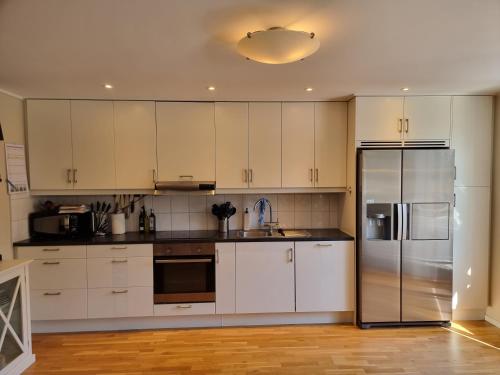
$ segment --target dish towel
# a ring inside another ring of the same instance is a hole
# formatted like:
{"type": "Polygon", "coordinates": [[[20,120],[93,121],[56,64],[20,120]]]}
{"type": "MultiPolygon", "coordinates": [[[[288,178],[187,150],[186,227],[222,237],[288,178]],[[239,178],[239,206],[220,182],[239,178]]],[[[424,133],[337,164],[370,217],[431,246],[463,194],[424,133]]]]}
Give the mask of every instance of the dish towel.
{"type": "Polygon", "coordinates": [[[257,208],[258,212],[258,221],[259,225],[264,225],[265,220],[264,222],[266,203],[266,199],[264,198],[262,198],[257,201],[255,206],[254,209],[257,208]]]}

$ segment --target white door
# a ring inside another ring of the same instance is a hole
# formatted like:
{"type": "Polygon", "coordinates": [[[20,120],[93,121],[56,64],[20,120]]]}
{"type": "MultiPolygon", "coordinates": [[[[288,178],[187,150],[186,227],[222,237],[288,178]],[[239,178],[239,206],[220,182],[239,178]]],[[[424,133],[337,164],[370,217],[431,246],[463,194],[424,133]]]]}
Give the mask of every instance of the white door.
{"type": "Polygon", "coordinates": [[[32,190],[50,190],[55,189],[60,190],[73,189],[72,174],[73,164],[71,132],[70,100],[27,100],[27,134],[30,180],[30,186],[32,190]]]}
{"type": "Polygon", "coordinates": [[[156,132],[155,103],[144,101],[114,101],[115,154],[116,170],[116,188],[121,189],[152,189],[154,185],[153,181],[156,168],[156,132]]]}
{"type": "Polygon", "coordinates": [[[83,100],[71,100],[71,107],[72,136],[73,152],[73,167],[75,172],[74,189],[111,189],[115,188],[114,131],[113,102],[109,101],[83,100]]]}
{"type": "Polygon", "coordinates": [[[281,146],[281,103],[271,102],[249,103],[249,154],[250,188],[280,188],[282,181],[281,169],[282,165],[281,146]]]}
{"type": "Polygon", "coordinates": [[[256,313],[289,312],[295,311],[294,254],[294,242],[250,242],[246,243],[236,243],[236,313],[256,313]]]}
{"type": "Polygon", "coordinates": [[[158,179],[164,181],[193,180],[197,181],[215,181],[215,138],[214,103],[174,102],[157,102],[156,106],[157,126],[158,179]]]}
{"type": "Polygon", "coordinates": [[[354,311],[354,281],[355,275],[353,241],[343,242],[295,242],[296,268],[296,312],[342,311],[354,311]]]}
{"type": "Polygon", "coordinates": [[[216,314],[230,314],[236,312],[235,307],[235,243],[216,243],[216,314]]]}
{"type": "Polygon", "coordinates": [[[283,103],[282,110],[282,186],[287,188],[314,187],[314,181],[314,103],[283,103]]]}
{"type": "Polygon", "coordinates": [[[454,310],[472,309],[481,310],[487,309],[488,301],[489,264],[490,224],[490,187],[455,187],[456,205],[454,213],[453,254],[454,261],[453,266],[453,282],[454,310]]]}
{"type": "Polygon", "coordinates": [[[450,138],[451,115],[451,96],[413,96],[411,97],[405,97],[404,106],[404,138],[410,140],[438,140],[450,138]]]}
{"type": "Polygon", "coordinates": [[[402,139],[403,115],[403,107],[404,97],[355,97],[356,105],[355,113],[356,129],[355,140],[374,141],[398,141],[402,139]]]}
{"type": "Polygon", "coordinates": [[[248,188],[248,103],[225,102],[223,103],[215,103],[216,150],[216,178],[217,188],[248,188]]]}
{"type": "Polygon", "coordinates": [[[347,123],[347,103],[343,102],[323,102],[321,103],[315,103],[315,129],[314,133],[315,139],[315,187],[346,187],[347,123]]]}
{"type": "Polygon", "coordinates": [[[452,135],[451,146],[455,151],[456,179],[455,186],[491,186],[493,128],[493,97],[489,96],[457,96],[453,97],[452,108],[452,135]]]}

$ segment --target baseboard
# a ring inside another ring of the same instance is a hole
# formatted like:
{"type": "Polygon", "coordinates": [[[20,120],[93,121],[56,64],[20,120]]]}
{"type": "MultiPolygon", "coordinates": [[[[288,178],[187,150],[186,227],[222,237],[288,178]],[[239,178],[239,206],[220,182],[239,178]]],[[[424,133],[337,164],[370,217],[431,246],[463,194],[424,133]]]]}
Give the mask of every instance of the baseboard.
{"type": "Polygon", "coordinates": [[[488,315],[486,315],[485,318],[486,321],[491,324],[499,328],[500,328],[500,321],[497,320],[488,315]]]}
{"type": "Polygon", "coordinates": [[[454,310],[452,313],[452,320],[485,320],[486,313],[486,309],[464,309],[462,310],[454,310]]]}
{"type": "Polygon", "coordinates": [[[93,319],[49,321],[32,321],[32,333],[75,332],[106,331],[133,330],[179,328],[198,328],[244,326],[284,325],[301,324],[321,324],[344,323],[353,323],[353,312],[322,312],[320,313],[287,313],[265,314],[241,314],[217,315],[176,316],[125,318],[93,319]]]}

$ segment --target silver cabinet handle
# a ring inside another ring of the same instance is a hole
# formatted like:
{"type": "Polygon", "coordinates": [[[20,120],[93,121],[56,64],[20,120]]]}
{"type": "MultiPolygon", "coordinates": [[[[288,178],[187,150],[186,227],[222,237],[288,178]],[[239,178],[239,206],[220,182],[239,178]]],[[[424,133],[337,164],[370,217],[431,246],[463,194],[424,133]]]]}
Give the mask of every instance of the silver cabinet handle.
{"type": "Polygon", "coordinates": [[[157,264],[172,264],[193,263],[211,263],[213,259],[207,258],[202,258],[198,259],[165,259],[155,260],[154,263],[157,264]]]}
{"type": "Polygon", "coordinates": [[[61,295],[61,292],[46,292],[45,291],[44,296],[57,296],[61,295]]]}
{"type": "Polygon", "coordinates": [[[316,246],[319,247],[331,247],[334,245],[330,243],[317,243],[316,246]]]}
{"type": "Polygon", "coordinates": [[[189,179],[193,180],[194,178],[194,176],[192,175],[179,175],[179,178],[182,179],[189,179]]]}
{"type": "Polygon", "coordinates": [[[215,253],[216,262],[218,265],[220,260],[219,255],[219,250],[217,249],[216,248],[215,253]]]}
{"type": "Polygon", "coordinates": [[[309,171],[310,182],[312,183],[313,181],[313,168],[310,168],[309,171]]]}
{"type": "Polygon", "coordinates": [[[42,263],[44,264],[42,265],[59,265],[60,263],[59,261],[55,261],[51,262],[47,261],[42,263]]]}
{"type": "Polygon", "coordinates": [[[293,261],[293,248],[289,248],[291,249],[288,249],[288,260],[291,264],[293,261]]]}
{"type": "Polygon", "coordinates": [[[110,262],[113,263],[127,263],[128,261],[127,259],[121,260],[116,260],[114,259],[110,262]]]}
{"type": "Polygon", "coordinates": [[[48,252],[55,252],[60,251],[60,248],[45,248],[41,251],[48,252]]]}
{"type": "Polygon", "coordinates": [[[77,169],[73,169],[73,183],[77,183],[78,182],[76,177],[77,175],[77,169]]]}
{"type": "Polygon", "coordinates": [[[315,182],[319,182],[319,170],[317,167],[315,170],[315,182]]]}
{"type": "Polygon", "coordinates": [[[405,120],[405,133],[408,133],[409,131],[409,120],[407,117],[405,120]]]}
{"type": "Polygon", "coordinates": [[[155,168],[154,167],[152,171],[153,175],[153,183],[156,184],[157,180],[157,173],[155,168]]]}
{"type": "Polygon", "coordinates": [[[243,170],[244,174],[243,172],[244,178],[244,182],[247,183],[248,181],[248,170],[246,169],[243,170]]]}
{"type": "Polygon", "coordinates": [[[114,290],[113,289],[112,294],[123,294],[128,293],[128,290],[124,289],[126,290],[114,290]]]}
{"type": "Polygon", "coordinates": [[[127,246],[122,246],[124,247],[111,247],[111,250],[126,250],[127,248],[127,246]]]}
{"type": "Polygon", "coordinates": [[[253,169],[249,169],[249,182],[252,183],[253,183],[253,169]]]}
{"type": "Polygon", "coordinates": [[[72,183],[71,174],[72,169],[71,171],[71,169],[67,169],[67,183],[70,184],[72,183]]]}
{"type": "Polygon", "coordinates": [[[188,309],[192,308],[192,305],[177,305],[176,307],[180,309],[188,309]]]}
{"type": "Polygon", "coordinates": [[[402,127],[403,127],[402,125],[403,121],[400,117],[400,119],[398,119],[398,132],[401,133],[402,131],[402,127]]]}
{"type": "Polygon", "coordinates": [[[408,238],[408,208],[409,204],[403,203],[402,206],[402,240],[407,240],[408,238]]]}

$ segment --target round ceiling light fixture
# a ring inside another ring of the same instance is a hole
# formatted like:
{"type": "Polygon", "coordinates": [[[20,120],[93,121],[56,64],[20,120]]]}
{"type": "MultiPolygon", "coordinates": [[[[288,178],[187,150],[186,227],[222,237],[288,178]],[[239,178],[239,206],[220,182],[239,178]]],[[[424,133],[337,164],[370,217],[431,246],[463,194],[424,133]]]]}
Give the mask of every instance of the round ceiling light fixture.
{"type": "Polygon", "coordinates": [[[320,43],[314,33],[291,30],[280,27],[273,27],[267,30],[263,31],[248,32],[246,36],[238,42],[237,49],[240,54],[251,60],[268,64],[285,64],[301,60],[315,53],[320,48],[320,43]]]}

